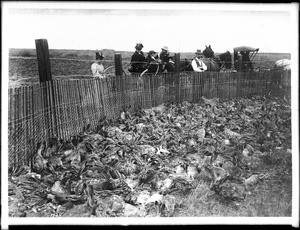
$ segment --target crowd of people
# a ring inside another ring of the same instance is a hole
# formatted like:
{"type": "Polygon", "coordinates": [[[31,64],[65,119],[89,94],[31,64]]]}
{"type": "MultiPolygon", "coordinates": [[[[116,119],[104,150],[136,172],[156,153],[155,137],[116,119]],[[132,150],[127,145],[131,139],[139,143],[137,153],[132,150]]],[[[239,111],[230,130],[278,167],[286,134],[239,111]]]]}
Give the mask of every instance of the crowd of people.
{"type": "MultiPolygon", "coordinates": [[[[174,60],[173,62],[174,55],[171,54],[169,49],[166,45],[161,48],[161,52],[158,53],[153,50],[149,50],[146,57],[142,50],[144,46],[142,43],[136,43],[135,47],[135,51],[131,57],[130,65],[127,71],[137,73],[142,73],[146,69],[152,64],[158,64],[162,65],[162,69],[168,63],[172,63],[175,65],[174,60]]],[[[191,64],[192,67],[195,72],[203,72],[207,70],[207,66],[202,60],[204,56],[200,49],[195,52],[195,57],[192,59],[191,64]]],[[[102,62],[104,58],[103,53],[96,52],[96,62],[92,66],[93,76],[103,77],[103,73],[104,69],[102,62]]],[[[251,65],[249,57],[249,52],[242,52],[242,62],[246,65],[251,65]]]]}
{"type": "Polygon", "coordinates": [[[150,64],[156,64],[154,63],[165,65],[166,63],[173,62],[173,56],[170,54],[169,49],[167,46],[163,46],[160,53],[159,54],[153,50],[150,50],[147,54],[147,56],[145,56],[142,50],[144,46],[143,45],[142,43],[137,43],[135,47],[135,51],[131,58],[131,60],[129,70],[131,72],[141,72],[145,70],[150,64]]]}

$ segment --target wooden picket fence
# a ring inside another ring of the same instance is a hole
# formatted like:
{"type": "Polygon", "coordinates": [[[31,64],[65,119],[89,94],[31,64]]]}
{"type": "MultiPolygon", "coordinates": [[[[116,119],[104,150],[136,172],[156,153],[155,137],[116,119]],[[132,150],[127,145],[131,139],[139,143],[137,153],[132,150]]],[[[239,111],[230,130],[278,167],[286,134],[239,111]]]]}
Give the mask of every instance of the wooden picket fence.
{"type": "Polygon", "coordinates": [[[202,96],[209,98],[217,97],[221,100],[271,92],[277,95],[285,94],[289,95],[291,71],[279,71],[271,72],[227,73],[208,72],[200,73],[193,72],[173,73],[165,73],[155,76],[145,74],[142,78],[138,75],[120,76],[110,76],[103,79],[69,80],[49,81],[33,85],[9,89],[9,120],[8,126],[9,166],[13,168],[20,164],[32,165],[32,160],[36,153],[37,143],[46,141],[53,137],[66,140],[82,131],[83,127],[89,124],[92,128],[96,128],[103,116],[114,119],[119,116],[120,112],[125,109],[134,110],[140,108],[150,108],[166,102],[180,103],[184,101],[199,102],[202,96]]]}

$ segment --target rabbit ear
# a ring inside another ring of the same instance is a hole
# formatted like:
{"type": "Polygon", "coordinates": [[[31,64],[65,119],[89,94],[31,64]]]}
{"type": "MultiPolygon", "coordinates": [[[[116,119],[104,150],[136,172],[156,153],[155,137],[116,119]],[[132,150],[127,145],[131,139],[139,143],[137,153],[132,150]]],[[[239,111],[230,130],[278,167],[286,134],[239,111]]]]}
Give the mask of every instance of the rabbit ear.
{"type": "Polygon", "coordinates": [[[210,44],[209,47],[210,48],[211,48],[210,44]]]}
{"type": "Polygon", "coordinates": [[[206,44],[205,47],[207,48],[206,44]]]}

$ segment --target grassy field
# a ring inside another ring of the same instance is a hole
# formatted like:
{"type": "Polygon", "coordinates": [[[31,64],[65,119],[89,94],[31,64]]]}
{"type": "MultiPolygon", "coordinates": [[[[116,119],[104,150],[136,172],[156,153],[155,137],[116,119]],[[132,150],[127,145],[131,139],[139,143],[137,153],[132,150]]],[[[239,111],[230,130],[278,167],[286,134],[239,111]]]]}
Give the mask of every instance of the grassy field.
{"type": "MultiPolygon", "coordinates": [[[[92,63],[94,62],[95,54],[95,50],[59,50],[49,49],[50,56],[51,68],[53,79],[70,78],[92,77],[90,68],[92,63]]],[[[18,85],[31,84],[39,81],[38,72],[38,66],[36,58],[36,49],[9,49],[9,81],[10,85],[18,85]]],[[[284,58],[290,59],[291,55],[288,53],[258,53],[254,60],[254,66],[256,67],[263,66],[272,69],[275,61],[284,58]]],[[[130,73],[127,71],[130,58],[133,52],[125,51],[117,51],[109,49],[99,50],[104,54],[105,58],[104,64],[105,68],[110,66],[114,66],[114,53],[122,53],[122,62],[124,71],[128,74],[130,73]]],[[[194,57],[194,53],[180,53],[182,59],[186,58],[190,59],[194,57]]],[[[114,68],[111,68],[108,73],[114,74],[114,68]]]]}

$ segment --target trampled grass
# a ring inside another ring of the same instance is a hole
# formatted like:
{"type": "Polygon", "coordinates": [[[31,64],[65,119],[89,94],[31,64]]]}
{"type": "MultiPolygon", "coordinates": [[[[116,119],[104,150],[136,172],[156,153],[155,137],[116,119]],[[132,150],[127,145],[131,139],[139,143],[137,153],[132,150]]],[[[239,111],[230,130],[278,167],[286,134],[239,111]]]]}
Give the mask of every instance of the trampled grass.
{"type": "MultiPolygon", "coordinates": [[[[236,201],[224,202],[216,197],[213,192],[209,190],[209,183],[204,182],[203,179],[199,180],[196,188],[188,197],[183,199],[182,203],[184,205],[176,210],[175,216],[182,217],[188,216],[193,217],[210,217],[214,216],[225,217],[287,217],[292,215],[292,191],[291,154],[287,153],[283,150],[281,150],[279,158],[283,161],[280,161],[276,164],[270,164],[262,163],[263,173],[270,175],[269,178],[264,179],[251,187],[247,191],[247,195],[245,199],[241,201],[236,201]]],[[[274,155],[269,157],[275,157],[279,157],[274,155]]]]}

